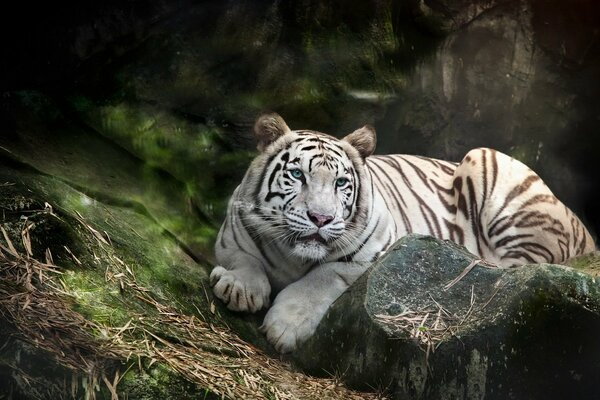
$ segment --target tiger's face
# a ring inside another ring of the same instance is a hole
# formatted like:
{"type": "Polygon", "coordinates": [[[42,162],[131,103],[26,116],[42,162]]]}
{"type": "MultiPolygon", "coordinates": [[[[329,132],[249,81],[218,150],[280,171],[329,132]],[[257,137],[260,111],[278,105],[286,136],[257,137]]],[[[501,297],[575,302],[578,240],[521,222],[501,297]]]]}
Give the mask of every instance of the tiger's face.
{"type": "Polygon", "coordinates": [[[280,216],[280,223],[284,225],[287,234],[279,238],[288,245],[295,256],[305,259],[319,260],[325,258],[334,247],[342,244],[335,243],[346,232],[347,224],[355,210],[358,180],[357,174],[353,164],[343,148],[336,139],[310,132],[292,132],[286,146],[276,154],[265,172],[264,180],[258,199],[263,201],[262,207],[280,216]]]}
{"type": "MultiPolygon", "coordinates": [[[[290,131],[282,120],[278,126],[280,132],[260,132],[257,128],[257,136],[259,140],[259,149],[263,150],[263,154],[259,157],[263,167],[261,175],[256,176],[255,209],[258,217],[253,223],[261,226],[259,230],[265,237],[262,242],[276,242],[285,248],[292,255],[301,259],[318,261],[324,259],[331,253],[341,249],[350,241],[356,221],[357,208],[361,190],[360,174],[364,174],[364,159],[359,149],[353,146],[350,141],[342,140],[313,131],[290,131]],[[261,143],[259,133],[268,134],[269,143],[261,143]]],[[[357,132],[350,135],[368,135],[372,132],[357,132]]]]}

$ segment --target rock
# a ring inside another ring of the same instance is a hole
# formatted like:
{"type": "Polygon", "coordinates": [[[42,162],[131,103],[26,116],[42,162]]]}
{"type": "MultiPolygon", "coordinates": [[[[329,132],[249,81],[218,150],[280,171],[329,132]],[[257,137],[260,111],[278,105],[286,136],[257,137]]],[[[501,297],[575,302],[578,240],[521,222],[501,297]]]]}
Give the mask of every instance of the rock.
{"type": "Polygon", "coordinates": [[[427,0],[419,3],[419,11],[426,17],[438,22],[438,29],[448,32],[451,32],[459,29],[470,23],[483,14],[509,1],[505,0],[481,0],[477,1],[447,0],[427,0]]]}
{"type": "Polygon", "coordinates": [[[398,241],[389,252],[336,301],[319,326],[315,335],[294,354],[295,362],[312,373],[337,373],[352,387],[388,389],[396,399],[453,399],[594,398],[597,394],[597,382],[600,377],[600,342],[597,337],[600,326],[600,284],[590,275],[559,265],[529,265],[512,269],[500,269],[477,260],[463,248],[451,243],[420,235],[410,235],[398,241]]]}

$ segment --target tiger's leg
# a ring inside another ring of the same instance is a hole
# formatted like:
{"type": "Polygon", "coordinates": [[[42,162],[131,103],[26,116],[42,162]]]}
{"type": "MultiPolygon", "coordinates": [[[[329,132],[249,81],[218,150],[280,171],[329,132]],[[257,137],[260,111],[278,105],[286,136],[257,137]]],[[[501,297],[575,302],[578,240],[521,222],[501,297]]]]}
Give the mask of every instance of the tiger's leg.
{"type": "Polygon", "coordinates": [[[270,302],[269,297],[271,289],[267,276],[262,271],[261,267],[250,258],[242,258],[237,262],[229,264],[225,267],[218,265],[211,271],[210,278],[210,284],[216,297],[222,300],[230,310],[237,311],[250,312],[254,313],[264,307],[268,307],[270,302]]]}
{"type": "Polygon", "coordinates": [[[267,338],[279,352],[286,353],[294,350],[302,343],[312,336],[317,326],[333,302],[370,266],[370,262],[332,262],[319,265],[302,278],[286,287],[277,295],[272,306],[265,316],[261,330],[266,334],[267,338]]]}
{"type": "Polygon", "coordinates": [[[479,148],[470,151],[456,168],[453,184],[457,209],[456,224],[464,230],[465,246],[471,251],[490,261],[506,266],[545,262],[558,263],[576,255],[594,251],[595,246],[589,232],[571,210],[559,201],[536,173],[522,163],[504,154],[491,149],[479,148]]]}
{"type": "Polygon", "coordinates": [[[215,266],[210,275],[210,284],[216,297],[222,300],[232,311],[244,311],[255,312],[269,306],[270,300],[271,287],[260,258],[260,254],[248,233],[239,222],[239,210],[235,201],[237,190],[229,203],[227,217],[219,232],[215,246],[215,255],[220,265],[215,266]]]}

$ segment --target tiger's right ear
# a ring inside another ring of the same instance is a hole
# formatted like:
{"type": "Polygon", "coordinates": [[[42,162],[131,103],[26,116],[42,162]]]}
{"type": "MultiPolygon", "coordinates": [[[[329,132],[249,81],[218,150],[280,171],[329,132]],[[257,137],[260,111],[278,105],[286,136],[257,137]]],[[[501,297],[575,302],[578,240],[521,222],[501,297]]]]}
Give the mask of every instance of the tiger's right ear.
{"type": "Polygon", "coordinates": [[[290,129],[281,116],[276,113],[268,113],[260,116],[256,121],[254,127],[254,133],[257,140],[257,149],[261,152],[265,150],[267,146],[286,133],[290,132],[290,129]]]}
{"type": "Polygon", "coordinates": [[[376,143],[376,133],[374,128],[370,125],[366,125],[341,139],[351,144],[355,148],[357,149],[361,157],[364,159],[373,153],[375,149],[376,143]]]}

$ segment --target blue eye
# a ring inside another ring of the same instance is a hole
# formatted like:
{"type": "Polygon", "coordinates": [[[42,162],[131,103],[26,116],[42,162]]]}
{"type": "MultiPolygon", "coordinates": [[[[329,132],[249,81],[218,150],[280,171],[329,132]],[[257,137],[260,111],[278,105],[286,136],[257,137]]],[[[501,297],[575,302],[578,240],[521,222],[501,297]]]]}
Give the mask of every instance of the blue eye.
{"type": "Polygon", "coordinates": [[[335,183],[336,187],[341,187],[347,184],[350,181],[346,178],[343,177],[336,179],[335,183]]]}
{"type": "Polygon", "coordinates": [[[299,169],[295,168],[297,169],[292,169],[290,172],[291,176],[297,179],[301,178],[303,176],[303,172],[299,169]]]}

